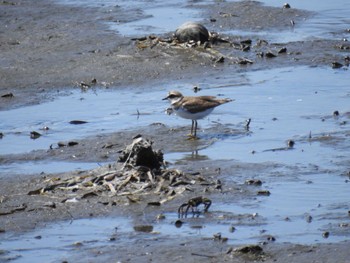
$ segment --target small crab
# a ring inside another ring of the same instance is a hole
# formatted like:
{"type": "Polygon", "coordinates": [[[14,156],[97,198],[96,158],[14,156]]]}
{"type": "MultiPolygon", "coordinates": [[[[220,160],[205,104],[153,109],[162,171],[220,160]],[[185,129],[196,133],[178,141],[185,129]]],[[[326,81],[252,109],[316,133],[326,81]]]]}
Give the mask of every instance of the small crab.
{"type": "Polygon", "coordinates": [[[212,203],[210,199],[203,197],[199,196],[201,197],[196,197],[191,199],[186,203],[182,204],[178,209],[178,214],[182,216],[183,215],[187,216],[187,214],[190,208],[192,209],[192,213],[195,213],[195,210],[198,211],[198,206],[202,204],[204,205],[204,212],[207,212],[212,203]]]}

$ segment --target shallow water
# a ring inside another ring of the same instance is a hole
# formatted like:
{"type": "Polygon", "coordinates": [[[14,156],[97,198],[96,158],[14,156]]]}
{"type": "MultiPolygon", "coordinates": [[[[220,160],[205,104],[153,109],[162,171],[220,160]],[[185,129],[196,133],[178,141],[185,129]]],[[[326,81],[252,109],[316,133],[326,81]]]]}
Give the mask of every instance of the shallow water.
{"type": "MultiPolygon", "coordinates": [[[[206,140],[206,136],[219,138],[216,142],[207,148],[199,150],[198,154],[212,160],[233,160],[244,163],[260,163],[274,167],[287,167],[278,172],[271,167],[271,172],[254,175],[264,182],[263,187],[271,192],[271,196],[267,197],[262,196],[249,201],[241,201],[230,203],[220,202],[213,204],[210,215],[201,215],[199,220],[188,218],[184,226],[178,229],[173,225],[177,217],[176,213],[166,214],[167,219],[159,223],[150,220],[154,230],[162,235],[198,236],[209,237],[219,232],[233,244],[255,242],[264,240],[264,234],[275,236],[278,242],[290,242],[307,244],[325,242],[336,242],[349,239],[349,229],[339,227],[339,222],[348,222],[349,200],[348,193],[350,185],[344,175],[349,168],[349,142],[345,132],[349,130],[348,124],[341,125],[343,121],[349,122],[348,116],[350,95],[348,87],[348,71],[325,68],[297,67],[253,72],[234,77],[222,76],[213,83],[208,78],[197,84],[203,89],[202,94],[223,94],[227,97],[235,98],[235,102],[224,105],[215,110],[209,118],[200,122],[202,140],[206,140]],[[241,137],[219,134],[210,134],[210,129],[217,122],[236,129],[243,129],[246,118],[252,118],[249,135],[241,137]],[[288,139],[293,139],[296,143],[294,149],[285,151],[264,151],[271,149],[283,147],[288,139]],[[320,140],[308,140],[311,131],[312,138],[332,134],[335,139],[334,143],[320,140]],[[231,221],[221,220],[220,214],[233,216],[231,221]],[[215,225],[206,221],[206,216],[217,218],[215,225]],[[331,235],[326,239],[321,236],[324,231],[330,231],[331,235]],[[336,109],[341,115],[335,119],[332,115],[336,109]],[[237,228],[234,233],[229,232],[230,224],[237,228]],[[258,215],[252,222],[250,218],[254,213],[258,215]],[[305,220],[312,215],[312,223],[305,220]]],[[[44,147],[58,140],[68,140],[103,132],[111,132],[134,127],[148,125],[154,122],[162,122],[170,126],[189,126],[188,121],[163,113],[168,104],[160,99],[167,93],[162,86],[148,89],[147,103],[144,102],[144,92],[140,91],[131,94],[129,90],[102,91],[82,93],[76,92],[53,101],[20,109],[1,112],[7,135],[0,141],[2,153],[27,151],[44,147]],[[53,127],[48,134],[34,141],[23,135],[23,130],[37,129],[45,124],[53,127]],[[11,116],[15,115],[20,116],[19,111],[28,112],[39,112],[17,123],[11,116]],[[74,119],[88,120],[88,124],[77,126],[67,122],[74,119]],[[65,109],[65,105],[75,105],[62,116],[57,107],[65,109]],[[137,107],[142,114],[137,117],[136,111],[137,107]],[[23,147],[24,141],[32,143],[23,147]]],[[[8,237],[0,245],[1,249],[9,250],[11,255],[20,255],[34,259],[39,254],[45,256],[54,253],[57,259],[74,250],[72,246],[76,240],[99,246],[106,243],[115,225],[122,224],[125,232],[133,232],[131,222],[124,218],[107,218],[105,219],[75,220],[71,226],[66,222],[52,225],[21,236],[8,237]],[[42,239],[34,239],[38,235],[42,235],[42,239]],[[60,234],[52,236],[52,231],[60,234]]],[[[40,171],[50,170],[58,164],[27,163],[13,165],[23,165],[27,171],[37,172],[40,165],[40,171]]],[[[175,153],[166,154],[165,159],[175,163],[184,158],[189,163],[188,153],[175,153]]],[[[189,83],[177,83],[177,89],[186,94],[190,94],[189,83]]],[[[0,168],[4,173],[9,167],[3,164],[0,168]]],[[[84,169],[90,167],[83,164],[75,164],[84,169]]],[[[240,175],[240,182],[250,178],[240,175]]]]}
{"type": "MultiPolygon", "coordinates": [[[[93,7],[101,7],[110,8],[116,7],[124,9],[126,14],[130,10],[136,10],[141,17],[137,20],[131,21],[117,20],[112,22],[108,22],[108,24],[112,30],[119,34],[126,36],[143,36],[151,34],[161,34],[168,33],[175,30],[177,26],[187,21],[198,21],[201,19],[198,11],[188,6],[188,1],[179,0],[168,2],[153,0],[141,0],[133,1],[119,0],[117,1],[109,0],[89,1],[73,0],[58,0],[57,2],[61,3],[81,6],[82,5],[93,7]]],[[[192,5],[197,5],[194,1],[192,5]]],[[[199,4],[203,4],[202,0],[199,4]]],[[[112,8],[110,12],[113,13],[112,8]]]]}
{"type": "MultiPolygon", "coordinates": [[[[219,231],[233,244],[261,241],[264,233],[274,235],[278,242],[289,242],[309,244],[323,242],[336,242],[349,239],[349,228],[339,228],[339,222],[348,222],[350,209],[348,192],[350,185],[344,175],[349,169],[349,117],[345,113],[350,112],[349,70],[314,67],[293,67],[230,75],[218,75],[216,79],[204,78],[197,83],[167,81],[156,86],[145,86],[138,89],[126,87],[118,89],[83,92],[75,90],[70,94],[42,104],[0,112],[0,129],[5,135],[0,141],[0,155],[21,153],[39,149],[46,149],[59,141],[80,139],[87,136],[147,126],[157,121],[172,127],[189,126],[190,122],[174,116],[168,116],[163,112],[169,105],[161,100],[170,89],[177,89],[187,95],[192,94],[191,87],[196,84],[203,89],[199,94],[218,95],[234,98],[235,102],[223,105],[214,111],[209,118],[199,122],[202,141],[216,136],[216,142],[197,153],[211,160],[231,160],[244,163],[260,163],[266,165],[284,167],[280,173],[273,171],[254,175],[264,182],[263,187],[271,192],[271,196],[239,201],[232,203],[219,202],[214,204],[209,213],[198,218],[188,218],[182,228],[175,228],[174,221],[178,218],[175,213],[166,214],[167,219],[161,222],[149,221],[161,235],[199,236],[210,237],[219,231]],[[211,129],[217,122],[228,128],[244,130],[245,121],[248,117],[252,119],[250,127],[251,133],[246,136],[230,136],[211,129]],[[285,146],[288,139],[293,139],[296,143],[294,149],[270,151],[285,146]],[[29,134],[33,129],[43,134],[35,140],[30,139],[29,134]],[[83,120],[89,122],[81,125],[68,124],[72,120],[83,120]],[[232,215],[229,225],[226,220],[221,221],[220,215],[232,215]],[[326,240],[322,236],[323,231],[330,231],[330,237],[326,240]],[[231,234],[228,229],[232,223],[237,230],[231,234]],[[207,223],[213,217],[217,217],[217,224],[207,223]],[[332,116],[336,109],[341,113],[337,119],[332,116]],[[249,221],[254,212],[258,214],[253,221],[249,221]],[[40,130],[45,126],[50,127],[48,131],[40,130]],[[309,224],[306,219],[310,215],[312,220],[309,224]],[[331,134],[332,140],[324,139],[331,134]],[[198,223],[202,228],[194,228],[198,223]]],[[[87,246],[108,245],[109,239],[115,232],[115,227],[123,229],[126,239],[129,232],[133,234],[132,220],[125,218],[106,218],[77,220],[53,224],[23,235],[14,235],[7,233],[0,243],[0,249],[10,252],[5,257],[21,256],[15,262],[29,262],[41,257],[49,261],[65,258],[76,249],[76,242],[82,242],[87,246]]],[[[321,37],[342,37],[344,28],[349,22],[348,14],[350,9],[347,1],[290,1],[291,6],[319,12],[320,13],[293,31],[268,36],[287,41],[321,37]]],[[[174,12],[180,15],[170,23],[161,23],[165,27],[156,29],[157,19],[167,19],[156,15],[156,10],[161,16],[164,12],[164,3],[150,2],[150,6],[145,12],[152,17],[115,26],[115,30],[123,34],[123,30],[134,34],[169,32],[184,19],[196,17],[196,12],[182,10],[182,6],[174,12]]],[[[99,164],[84,163],[34,162],[28,162],[0,164],[0,174],[5,177],[11,170],[25,171],[32,173],[66,171],[70,169],[89,169],[99,164]]],[[[174,152],[165,154],[165,160],[175,163],[185,159],[189,163],[191,152],[184,153],[174,152]]],[[[83,1],[83,3],[114,5],[116,1],[83,1]]],[[[144,1],[134,1],[132,7],[140,7],[144,1]]],[[[129,5],[129,2],[117,2],[121,5],[129,5]]],[[[263,1],[272,5],[276,1],[263,1]]],[[[78,1],[68,1],[77,4],[83,4],[78,1]]]]}
{"type": "Polygon", "coordinates": [[[75,253],[81,248],[83,252],[91,248],[114,246],[116,242],[121,242],[128,240],[153,237],[159,235],[170,235],[174,237],[196,237],[211,238],[218,233],[227,238],[229,244],[246,244],[266,241],[266,236],[270,235],[276,238],[276,242],[288,242],[301,244],[330,243],[348,240],[350,232],[349,227],[339,228],[339,220],[345,223],[349,221],[349,216],[346,211],[349,207],[348,202],[338,200],[348,200],[349,183],[345,183],[343,178],[339,177],[331,178],[327,173],[318,175],[304,176],[302,181],[276,182],[269,183],[269,189],[273,194],[269,197],[262,197],[249,201],[230,203],[214,204],[209,213],[181,219],[185,223],[180,227],[176,227],[175,223],[178,218],[177,213],[165,213],[166,218],[160,221],[144,218],[144,224],[153,226],[153,232],[147,234],[134,231],[133,219],[118,217],[83,219],[51,224],[46,227],[22,235],[6,234],[0,243],[4,258],[14,258],[16,262],[29,262],[38,258],[45,258],[45,262],[68,259],[70,254],[75,253]],[[330,234],[328,238],[321,236],[327,230],[330,234]],[[208,220],[215,221],[209,224],[208,220]],[[310,215],[312,219],[308,221],[310,215]],[[231,231],[232,226],[235,230],[231,231]]]}
{"type": "MultiPolygon", "coordinates": [[[[350,10],[350,2],[345,0],[325,1],[312,0],[308,1],[298,0],[287,1],[292,8],[307,10],[315,13],[310,18],[300,24],[302,25],[297,24],[281,34],[281,32],[274,32],[273,30],[268,32],[261,31],[255,32],[265,39],[272,41],[281,42],[300,41],[310,39],[335,39],[340,40],[349,38],[349,35],[346,31],[350,22],[349,14],[350,10]]],[[[284,3],[272,0],[261,0],[261,2],[268,6],[282,7],[284,3]]],[[[249,34],[253,32],[244,32],[244,34],[249,34]]],[[[238,30],[236,33],[241,34],[238,30]]]]}
{"type": "MultiPolygon", "coordinates": [[[[86,1],[76,0],[58,0],[59,3],[97,7],[119,7],[125,9],[125,12],[130,9],[138,9],[142,14],[142,18],[132,21],[123,21],[109,22],[111,29],[120,34],[126,36],[143,36],[153,34],[162,34],[172,32],[180,25],[187,21],[201,21],[200,11],[195,7],[205,4],[213,3],[210,1],[189,1],[180,0],[168,2],[154,0],[134,1],[122,1],[104,0],[94,1],[90,0],[86,1]]],[[[292,8],[302,9],[315,12],[314,16],[298,25],[288,28],[284,32],[271,30],[267,31],[257,31],[251,32],[244,30],[234,30],[220,33],[226,33],[243,36],[258,35],[262,38],[270,41],[281,42],[300,41],[308,39],[322,38],[339,40],[350,36],[346,32],[350,23],[349,12],[350,14],[350,2],[344,0],[324,1],[311,0],[311,1],[296,0],[288,2],[292,8]]],[[[282,7],[284,3],[272,0],[262,0],[261,2],[269,6],[282,7]]]]}

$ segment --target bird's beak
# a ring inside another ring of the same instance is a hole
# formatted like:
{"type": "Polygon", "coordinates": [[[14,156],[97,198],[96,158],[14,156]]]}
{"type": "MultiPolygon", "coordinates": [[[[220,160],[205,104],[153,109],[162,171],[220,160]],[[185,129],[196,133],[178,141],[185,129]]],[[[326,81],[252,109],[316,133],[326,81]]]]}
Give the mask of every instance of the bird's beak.
{"type": "Polygon", "coordinates": [[[162,99],[163,100],[167,100],[168,98],[168,96],[162,99]]]}

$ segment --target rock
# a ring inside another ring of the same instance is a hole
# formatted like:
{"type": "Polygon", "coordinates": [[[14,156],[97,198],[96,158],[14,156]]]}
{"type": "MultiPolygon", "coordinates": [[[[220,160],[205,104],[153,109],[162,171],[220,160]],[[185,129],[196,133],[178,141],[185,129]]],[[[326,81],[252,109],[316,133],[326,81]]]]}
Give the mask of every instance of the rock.
{"type": "Polygon", "coordinates": [[[204,26],[198,23],[194,22],[187,22],[185,23],[176,29],[175,33],[175,37],[178,41],[182,43],[192,41],[199,42],[203,43],[209,40],[210,33],[209,32],[204,26]]]}

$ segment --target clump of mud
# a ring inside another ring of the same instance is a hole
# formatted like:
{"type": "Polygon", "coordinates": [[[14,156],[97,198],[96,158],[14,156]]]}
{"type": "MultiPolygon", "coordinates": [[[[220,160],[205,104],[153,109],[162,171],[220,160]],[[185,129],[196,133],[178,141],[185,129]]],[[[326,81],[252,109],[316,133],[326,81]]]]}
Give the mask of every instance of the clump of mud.
{"type": "Polygon", "coordinates": [[[137,136],[132,143],[125,148],[121,153],[119,157],[118,162],[123,162],[132,166],[143,166],[147,167],[152,170],[155,169],[159,169],[163,163],[163,154],[160,150],[156,151],[153,151],[152,146],[153,143],[149,140],[144,139],[140,136],[137,136]]]}

